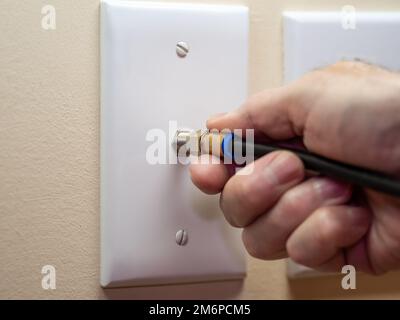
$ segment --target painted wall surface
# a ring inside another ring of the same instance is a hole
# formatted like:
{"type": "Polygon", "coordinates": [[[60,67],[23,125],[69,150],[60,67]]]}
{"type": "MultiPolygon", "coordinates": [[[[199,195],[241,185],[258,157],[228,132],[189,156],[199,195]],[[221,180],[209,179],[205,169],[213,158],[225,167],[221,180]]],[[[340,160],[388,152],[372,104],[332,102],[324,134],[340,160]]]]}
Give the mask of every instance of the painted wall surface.
{"type": "MultiPolygon", "coordinates": [[[[249,272],[244,282],[226,282],[145,288],[102,290],[99,285],[99,0],[32,0],[28,1],[0,0],[0,263],[0,298],[236,298],[400,298],[400,273],[391,273],[382,277],[358,276],[357,290],[345,291],[341,289],[339,277],[290,281],[286,279],[284,261],[264,262],[249,258],[249,272]],[[55,5],[57,14],[57,30],[47,32],[41,28],[41,7],[47,4],[55,5]],[[48,264],[55,265],[57,272],[57,290],[43,290],[41,284],[41,267],[48,264]]],[[[283,1],[279,0],[208,0],[207,3],[240,3],[249,5],[251,15],[250,38],[250,93],[269,87],[278,86],[282,81],[282,10],[339,10],[344,5],[352,4],[358,10],[400,10],[400,2],[396,0],[354,0],[350,3],[346,1],[300,0],[283,1]]]]}

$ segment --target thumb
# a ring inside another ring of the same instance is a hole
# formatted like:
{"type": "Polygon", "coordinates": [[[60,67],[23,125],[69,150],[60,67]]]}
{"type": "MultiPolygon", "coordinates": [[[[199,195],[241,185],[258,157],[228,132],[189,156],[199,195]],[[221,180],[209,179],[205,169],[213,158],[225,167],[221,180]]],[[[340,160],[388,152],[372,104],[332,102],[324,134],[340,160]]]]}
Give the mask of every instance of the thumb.
{"type": "Polygon", "coordinates": [[[293,84],[283,87],[265,90],[251,97],[239,108],[231,112],[220,114],[211,118],[207,122],[207,128],[220,130],[227,129],[233,130],[236,129],[254,129],[257,133],[261,133],[272,139],[280,140],[287,139],[302,135],[307,112],[296,97],[296,88],[293,84]]]}

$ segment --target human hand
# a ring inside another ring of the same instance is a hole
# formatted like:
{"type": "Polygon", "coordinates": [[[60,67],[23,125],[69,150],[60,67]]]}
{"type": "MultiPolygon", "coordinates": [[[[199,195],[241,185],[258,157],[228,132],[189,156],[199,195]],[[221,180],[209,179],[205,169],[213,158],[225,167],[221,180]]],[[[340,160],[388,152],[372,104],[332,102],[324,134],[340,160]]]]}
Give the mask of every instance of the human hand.
{"type": "MultiPolygon", "coordinates": [[[[339,271],[343,265],[350,264],[360,271],[378,274],[400,267],[400,200],[368,189],[354,192],[352,186],[326,177],[307,177],[301,160],[295,155],[287,151],[279,151],[264,156],[248,166],[253,166],[250,175],[231,175],[224,164],[192,164],[190,170],[193,183],[206,193],[221,193],[220,204],[226,218],[233,226],[243,228],[242,239],[247,250],[252,256],[266,260],[283,258],[289,256],[298,263],[324,271],[339,271]]],[[[281,88],[266,90],[252,97],[238,110],[209,119],[206,126],[210,129],[252,129],[274,140],[283,140],[301,136],[308,151],[333,159],[400,177],[400,75],[361,62],[341,62],[328,67],[311,72],[293,83],[281,88]]]]}

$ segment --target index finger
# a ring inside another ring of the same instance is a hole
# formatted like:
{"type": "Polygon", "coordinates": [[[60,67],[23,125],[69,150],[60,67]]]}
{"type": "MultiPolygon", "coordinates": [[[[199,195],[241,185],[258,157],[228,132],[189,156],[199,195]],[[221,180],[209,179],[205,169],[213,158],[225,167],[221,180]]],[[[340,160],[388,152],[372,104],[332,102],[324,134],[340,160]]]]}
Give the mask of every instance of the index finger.
{"type": "Polygon", "coordinates": [[[289,85],[283,87],[265,90],[251,97],[239,108],[234,111],[212,117],[207,122],[208,129],[217,129],[219,130],[228,129],[232,130],[237,129],[253,129],[264,134],[270,138],[279,140],[288,139],[301,135],[303,131],[306,115],[306,111],[296,98],[296,94],[297,90],[295,85],[289,85]]]}

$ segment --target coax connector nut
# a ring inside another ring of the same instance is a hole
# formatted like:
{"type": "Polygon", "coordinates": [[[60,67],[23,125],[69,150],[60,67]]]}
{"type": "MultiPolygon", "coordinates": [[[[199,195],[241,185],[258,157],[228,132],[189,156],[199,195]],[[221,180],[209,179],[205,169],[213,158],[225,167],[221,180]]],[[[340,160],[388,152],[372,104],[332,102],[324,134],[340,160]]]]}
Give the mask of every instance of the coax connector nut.
{"type": "Polygon", "coordinates": [[[196,155],[196,156],[200,155],[200,149],[199,145],[200,139],[202,132],[201,130],[196,130],[198,131],[183,129],[179,129],[176,133],[173,140],[172,144],[175,149],[177,153],[177,157],[183,156],[187,157],[191,155],[196,155]]]}

